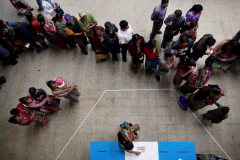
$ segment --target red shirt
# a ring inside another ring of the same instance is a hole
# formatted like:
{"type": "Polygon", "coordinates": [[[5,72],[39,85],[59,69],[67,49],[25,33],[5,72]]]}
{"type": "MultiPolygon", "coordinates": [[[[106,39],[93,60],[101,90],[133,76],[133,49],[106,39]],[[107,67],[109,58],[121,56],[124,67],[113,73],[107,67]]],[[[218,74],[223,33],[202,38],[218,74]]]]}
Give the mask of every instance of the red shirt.
{"type": "Polygon", "coordinates": [[[37,32],[41,34],[45,33],[42,29],[40,23],[41,22],[35,21],[31,21],[31,25],[37,32]]]}
{"type": "Polygon", "coordinates": [[[152,51],[149,47],[145,47],[144,50],[144,54],[146,55],[146,59],[153,62],[154,61],[158,58],[158,53],[156,49],[155,53],[153,53],[153,49],[152,51]]]}
{"type": "Polygon", "coordinates": [[[23,107],[25,106],[21,103],[20,102],[16,108],[19,108],[19,114],[26,114],[30,113],[30,109],[25,107],[23,107]]]}

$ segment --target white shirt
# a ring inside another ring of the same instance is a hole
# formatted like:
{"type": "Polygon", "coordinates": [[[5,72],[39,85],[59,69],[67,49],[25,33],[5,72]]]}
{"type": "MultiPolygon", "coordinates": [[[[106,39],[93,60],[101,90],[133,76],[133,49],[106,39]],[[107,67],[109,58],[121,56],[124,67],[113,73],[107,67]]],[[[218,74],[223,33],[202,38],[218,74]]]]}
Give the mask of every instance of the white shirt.
{"type": "Polygon", "coordinates": [[[48,14],[50,14],[53,18],[56,14],[56,13],[53,9],[53,8],[50,3],[45,0],[42,0],[42,5],[45,13],[48,14]]]}
{"type": "Polygon", "coordinates": [[[118,37],[120,44],[125,44],[123,43],[128,42],[132,39],[132,35],[133,31],[130,24],[129,25],[128,23],[129,27],[127,31],[124,31],[120,29],[118,31],[118,37]]]}

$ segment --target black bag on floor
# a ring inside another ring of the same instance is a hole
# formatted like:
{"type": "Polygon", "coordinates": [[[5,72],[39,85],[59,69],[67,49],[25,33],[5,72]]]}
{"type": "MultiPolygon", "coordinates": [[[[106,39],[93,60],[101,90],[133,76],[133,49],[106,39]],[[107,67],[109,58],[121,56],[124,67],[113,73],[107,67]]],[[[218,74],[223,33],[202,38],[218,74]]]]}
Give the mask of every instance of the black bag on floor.
{"type": "Polygon", "coordinates": [[[5,83],[6,83],[6,81],[5,77],[1,76],[0,79],[0,84],[5,83]]]}

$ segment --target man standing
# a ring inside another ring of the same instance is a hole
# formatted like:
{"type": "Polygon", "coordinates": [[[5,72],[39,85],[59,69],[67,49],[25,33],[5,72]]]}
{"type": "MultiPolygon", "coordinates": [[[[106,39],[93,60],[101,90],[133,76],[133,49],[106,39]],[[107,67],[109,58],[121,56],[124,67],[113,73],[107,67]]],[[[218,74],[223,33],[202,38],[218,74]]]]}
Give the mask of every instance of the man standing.
{"type": "Polygon", "coordinates": [[[172,68],[176,60],[177,51],[171,49],[167,49],[161,57],[160,59],[159,68],[155,73],[155,79],[156,77],[157,81],[160,81],[160,75],[163,75],[169,72],[169,69],[172,68]]]}
{"type": "Polygon", "coordinates": [[[172,40],[173,36],[176,36],[179,32],[180,28],[184,25],[185,21],[185,19],[182,15],[182,11],[181,10],[177,10],[173,13],[175,14],[170,14],[164,22],[167,25],[165,29],[162,43],[162,50],[165,50],[167,45],[167,41],[168,41],[172,40]]]}
{"type": "Polygon", "coordinates": [[[151,16],[151,20],[153,21],[153,26],[152,31],[150,35],[150,39],[154,39],[156,34],[161,34],[162,32],[160,30],[162,26],[164,18],[165,18],[165,13],[166,15],[167,8],[169,1],[170,0],[162,0],[162,2],[155,7],[151,16]]]}
{"type": "Polygon", "coordinates": [[[130,24],[128,24],[128,22],[124,20],[122,20],[119,25],[120,25],[120,28],[122,29],[118,30],[118,38],[121,45],[122,51],[122,60],[125,62],[127,62],[127,52],[130,40],[132,39],[133,35],[133,31],[130,24]]]}
{"type": "Polygon", "coordinates": [[[36,41],[36,36],[37,34],[35,30],[31,28],[29,24],[26,22],[17,22],[13,20],[12,19],[9,23],[9,28],[10,30],[14,30],[16,34],[20,37],[20,39],[26,43],[29,43],[30,44],[29,48],[34,49],[36,49],[38,54],[41,52],[42,47],[37,44],[36,41]]]}
{"type": "Polygon", "coordinates": [[[93,45],[91,37],[92,37],[93,31],[92,29],[98,24],[94,16],[90,13],[88,13],[83,10],[79,12],[78,11],[80,18],[79,23],[81,28],[83,31],[84,32],[85,32],[91,44],[93,50],[95,53],[95,49],[93,45]]]}
{"type": "Polygon", "coordinates": [[[68,15],[70,14],[66,14],[65,13],[64,18],[66,21],[65,29],[67,34],[70,35],[72,35],[75,39],[79,46],[81,50],[84,54],[88,55],[88,52],[86,50],[87,39],[80,27],[78,18],[74,16],[68,15]]]}

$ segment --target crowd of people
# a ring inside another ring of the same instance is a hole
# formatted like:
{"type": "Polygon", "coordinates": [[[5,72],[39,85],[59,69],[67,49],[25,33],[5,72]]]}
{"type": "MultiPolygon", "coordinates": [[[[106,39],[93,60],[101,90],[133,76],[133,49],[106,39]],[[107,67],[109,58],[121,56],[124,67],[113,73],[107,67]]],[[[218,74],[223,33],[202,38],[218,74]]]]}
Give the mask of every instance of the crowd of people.
{"type": "MultiPolygon", "coordinates": [[[[39,7],[39,12],[43,11],[53,17],[49,19],[42,14],[35,15],[30,11],[34,10],[23,0],[9,0],[13,5],[21,16],[25,16],[28,22],[19,22],[12,20],[8,22],[0,20],[0,54],[2,60],[9,60],[13,65],[17,64],[18,53],[24,52],[28,49],[40,53],[43,48],[48,49],[47,41],[61,49],[66,49],[70,47],[76,48],[76,43],[83,54],[88,55],[87,46],[89,43],[96,55],[108,55],[110,52],[113,60],[118,61],[118,53],[122,52],[122,58],[123,62],[127,62],[127,52],[129,51],[131,58],[131,63],[134,68],[140,68],[142,63],[145,63],[145,69],[150,70],[155,69],[155,77],[157,81],[160,81],[162,75],[167,74],[174,65],[178,58],[177,71],[173,79],[173,85],[179,85],[185,81],[185,82],[180,88],[183,94],[190,94],[187,101],[191,110],[195,111],[209,105],[217,104],[218,109],[208,111],[208,112],[202,116],[213,123],[219,123],[228,117],[229,107],[223,106],[216,102],[227,92],[218,85],[207,85],[212,69],[218,69],[227,71],[237,67],[240,62],[240,31],[231,39],[225,40],[213,47],[216,41],[212,34],[207,33],[197,41],[198,36],[199,20],[203,11],[203,6],[199,4],[195,5],[183,16],[182,11],[178,9],[173,13],[166,17],[169,0],[164,0],[155,7],[151,16],[153,23],[150,39],[147,42],[142,35],[137,34],[133,34],[133,27],[125,20],[120,21],[119,28],[114,24],[108,21],[104,23],[104,27],[99,25],[93,14],[82,10],[78,12],[78,16],[65,13],[58,3],[47,0],[37,0],[39,7]],[[205,55],[208,57],[203,68],[197,67],[197,61],[205,55]],[[162,42],[155,38],[156,34],[162,34],[161,29],[163,22],[166,26],[163,35],[162,42]],[[170,47],[167,47],[169,42],[173,41],[173,37],[180,35],[179,39],[173,42],[170,47]]],[[[47,86],[51,88],[53,95],[49,95],[42,89],[38,89],[31,87],[28,94],[24,97],[19,99],[21,103],[16,108],[11,110],[12,117],[8,121],[26,126],[32,122],[39,122],[46,123],[50,121],[40,109],[44,109],[53,112],[60,110],[60,100],[56,97],[64,97],[74,102],[78,102],[79,93],[75,85],[60,77],[52,81],[47,81],[47,86]]],[[[130,152],[133,147],[131,141],[137,138],[139,127],[136,123],[123,123],[120,131],[118,135],[119,142],[124,149],[130,152]],[[125,132],[126,128],[130,129],[131,133],[125,132]]],[[[131,152],[137,154],[141,153],[131,152]]]]}

